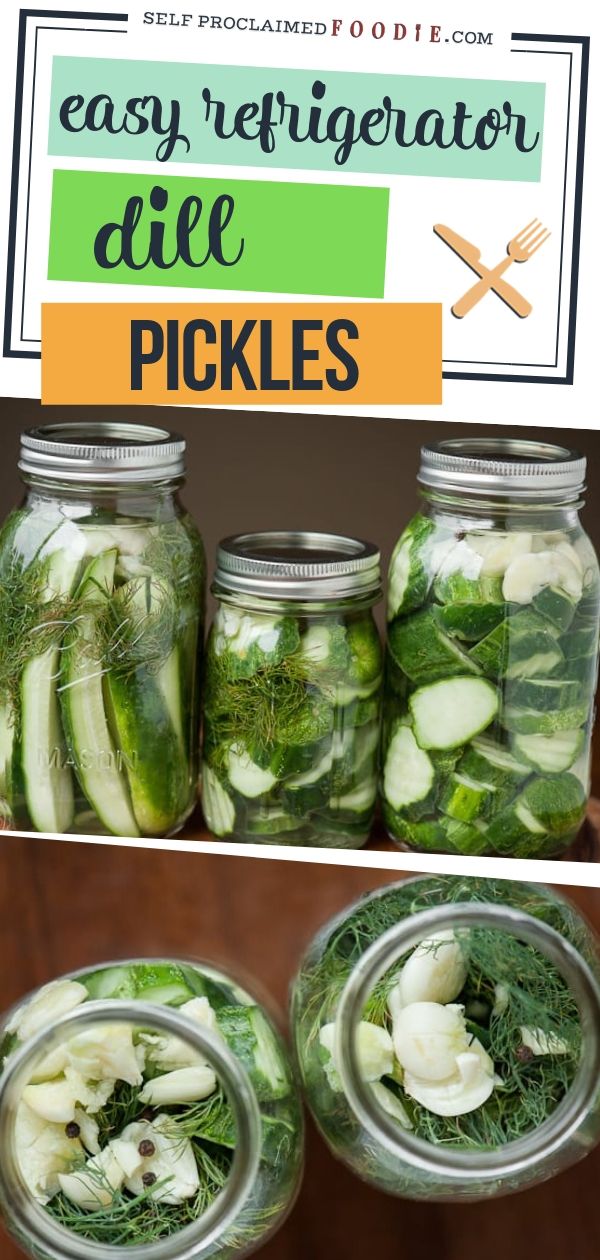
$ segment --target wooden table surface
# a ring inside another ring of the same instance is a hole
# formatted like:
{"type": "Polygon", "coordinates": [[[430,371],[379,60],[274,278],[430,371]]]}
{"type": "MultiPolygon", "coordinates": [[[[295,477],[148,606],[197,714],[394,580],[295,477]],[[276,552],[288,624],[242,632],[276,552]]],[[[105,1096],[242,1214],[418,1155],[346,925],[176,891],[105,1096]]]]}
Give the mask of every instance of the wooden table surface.
{"type": "MultiPolygon", "coordinates": [[[[363,892],[399,878],[397,874],[256,859],[117,848],[31,838],[0,838],[0,1010],[5,1008],[27,991],[72,968],[129,955],[203,956],[255,976],[284,1007],[289,983],[305,944],[320,924],[363,892]]],[[[365,1254],[384,1260],[528,1260],[537,1255],[545,1260],[595,1260],[600,1251],[600,1218],[595,1200],[600,1182],[600,1147],[578,1166],[543,1187],[492,1203],[456,1206],[394,1200],[360,1183],[331,1157],[317,1134],[309,1128],[306,1175],[299,1202],[282,1231],[259,1253],[267,1260],[362,1260],[365,1254]]],[[[600,929],[600,890],[572,889],[567,891],[600,929]]],[[[0,1231],[0,1260],[18,1260],[19,1252],[0,1231]]]]}

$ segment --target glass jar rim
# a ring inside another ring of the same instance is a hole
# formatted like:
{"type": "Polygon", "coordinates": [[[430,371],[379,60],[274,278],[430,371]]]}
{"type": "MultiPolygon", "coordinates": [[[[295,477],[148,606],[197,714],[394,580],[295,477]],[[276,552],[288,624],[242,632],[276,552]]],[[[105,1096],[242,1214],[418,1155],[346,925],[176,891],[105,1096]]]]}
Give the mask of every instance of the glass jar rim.
{"type": "Polygon", "coordinates": [[[256,1094],[246,1069],[226,1043],[211,1030],[189,1020],[175,1008],[129,999],[113,999],[87,1002],[57,1019],[51,1029],[44,1029],[18,1049],[0,1077],[0,1142],[10,1158],[0,1161],[0,1182],[22,1235],[39,1247],[53,1260],[103,1260],[108,1254],[116,1260],[195,1260],[213,1254],[214,1243],[230,1228],[247,1201],[259,1170],[261,1141],[261,1119],[256,1094]],[[236,1141],[231,1168],[225,1184],[213,1202],[198,1219],[172,1235],[154,1242],[134,1245],[108,1245],[80,1237],[49,1216],[24,1185],[16,1159],[10,1156],[11,1144],[7,1139],[13,1130],[17,1104],[33,1062],[48,1051],[48,1044],[59,1044],[71,1030],[75,1032],[102,1023],[124,1023],[159,1029],[184,1040],[210,1063],[227,1094],[236,1122],[236,1141]]]}
{"type": "Polygon", "coordinates": [[[586,458],[578,452],[554,443],[499,436],[448,439],[422,447],[418,482],[430,492],[485,497],[496,499],[561,505],[576,502],[585,489],[586,458]]]}
{"type": "Polygon", "coordinates": [[[317,531],[271,530],[229,536],[219,542],[213,589],[215,595],[246,595],[252,598],[297,603],[340,601],[357,597],[378,599],[381,593],[380,553],[376,545],[358,538],[317,531]]]}
{"type": "Polygon", "coordinates": [[[111,486],[134,485],[181,480],[185,473],[185,439],[178,434],[157,426],[100,420],[101,421],[61,422],[34,427],[22,433],[18,468],[25,478],[53,482],[94,486],[111,486]]]}
{"type": "Polygon", "coordinates": [[[566,1146],[598,1102],[600,1073],[600,983],[582,955],[562,935],[541,919],[508,905],[473,901],[453,903],[417,911],[391,928],[371,944],[355,965],[343,989],[335,1019],[335,1048],[336,1062],[349,1106],[368,1133],[391,1153],[429,1175],[459,1181],[467,1177],[490,1182],[536,1168],[551,1155],[566,1146]],[[471,1151],[432,1144],[404,1129],[377,1104],[361,1076],[356,1043],[356,1029],[373,986],[400,957],[434,932],[471,927],[492,922],[501,930],[511,931],[531,943],[553,963],[569,983],[578,1003],[583,1039],[580,1061],[574,1080],[560,1103],[543,1123],[521,1137],[489,1151],[471,1151]]]}

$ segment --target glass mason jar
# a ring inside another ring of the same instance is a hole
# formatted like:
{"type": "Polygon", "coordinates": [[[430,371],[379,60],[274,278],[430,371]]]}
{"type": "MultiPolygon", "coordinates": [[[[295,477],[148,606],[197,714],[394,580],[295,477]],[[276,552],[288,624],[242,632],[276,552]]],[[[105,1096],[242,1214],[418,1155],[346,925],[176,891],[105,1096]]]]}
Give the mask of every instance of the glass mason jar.
{"type": "Polygon", "coordinates": [[[596,555],[579,521],[586,461],[575,453],[548,443],[501,439],[454,439],[423,448],[420,474],[424,506],[400,537],[390,564],[382,784],[383,815],[389,835],[404,847],[441,852],[545,859],[561,852],[572,842],[584,818],[590,785],[590,751],[598,661],[600,578],[596,555]]]}
{"type": "Polygon", "coordinates": [[[292,990],[293,1033],[302,1082],[314,1118],[330,1149],[363,1179],[392,1194],[417,1199],[481,1199],[519,1190],[544,1180],[584,1157],[600,1138],[600,974],[598,942],[576,908],[543,886],[504,881],[439,876],[411,878],[365,897],[322,929],[308,950],[292,990]]]}
{"type": "Polygon", "coordinates": [[[80,971],[45,987],[11,1011],[0,1033],[0,1209],[7,1227],[21,1247],[38,1260],[93,1260],[110,1255],[115,1260],[202,1260],[206,1257],[241,1257],[250,1253],[278,1228],[294,1203],[302,1172],[303,1135],[302,1112],[287,1049],[269,1015],[248,991],[211,965],[140,960],[80,971]]]}
{"type": "Polygon", "coordinates": [[[269,532],[232,537],[219,544],[213,592],[220,604],[207,642],[204,708],[204,762],[202,772],[202,799],[206,822],[213,834],[243,841],[353,848],[362,846],[369,837],[376,802],[382,678],[382,650],[372,611],[380,595],[379,551],[371,544],[330,534],[269,532]]]}
{"type": "Polygon", "coordinates": [[[184,476],[184,440],[161,429],[135,424],[92,422],[48,425],[23,434],[19,467],[27,489],[23,504],[9,516],[0,533],[0,790],[13,828],[51,833],[77,832],[151,837],[174,834],[196,802],[199,752],[199,680],[205,596],[205,563],[202,539],[177,496],[184,476]]]}

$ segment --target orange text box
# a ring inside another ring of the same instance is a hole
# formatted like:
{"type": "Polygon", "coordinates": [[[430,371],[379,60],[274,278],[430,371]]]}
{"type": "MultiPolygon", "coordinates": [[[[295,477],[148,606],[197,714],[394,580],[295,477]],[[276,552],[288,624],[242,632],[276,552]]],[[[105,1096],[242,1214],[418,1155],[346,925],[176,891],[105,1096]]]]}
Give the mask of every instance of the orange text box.
{"type": "Polygon", "coordinates": [[[48,303],[42,307],[42,402],[46,404],[164,404],[377,405],[442,403],[441,305],[427,303],[201,303],[48,303]]]}

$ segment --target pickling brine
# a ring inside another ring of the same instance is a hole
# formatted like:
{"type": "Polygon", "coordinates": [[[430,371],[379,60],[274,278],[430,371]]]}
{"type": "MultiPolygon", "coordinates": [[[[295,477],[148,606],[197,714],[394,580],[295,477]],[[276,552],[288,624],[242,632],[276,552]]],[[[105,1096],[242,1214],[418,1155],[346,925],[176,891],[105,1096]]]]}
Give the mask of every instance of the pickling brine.
{"type": "Polygon", "coordinates": [[[585,462],[558,448],[498,441],[483,451],[480,443],[469,441],[424,448],[421,474],[426,505],[404,531],[392,556],[389,579],[385,725],[382,782],[383,814],[390,835],[405,845],[423,850],[530,857],[551,857],[570,845],[583,821],[589,791],[590,753],[598,663],[600,580],[596,555],[577,518],[585,462]]]}
{"type": "Polygon", "coordinates": [[[183,444],[162,431],[128,426],[56,426],[24,436],[21,468],[29,489],[25,503],[7,519],[0,535],[0,790],[12,826],[44,832],[105,832],[125,836],[163,836],[178,829],[195,804],[198,769],[199,675],[206,567],[201,537],[175,494],[182,477],[183,444]]]}

